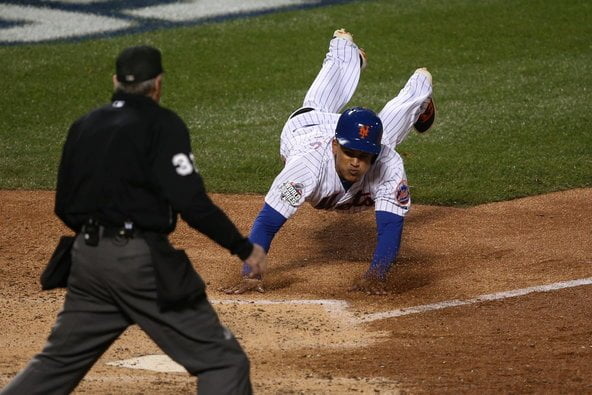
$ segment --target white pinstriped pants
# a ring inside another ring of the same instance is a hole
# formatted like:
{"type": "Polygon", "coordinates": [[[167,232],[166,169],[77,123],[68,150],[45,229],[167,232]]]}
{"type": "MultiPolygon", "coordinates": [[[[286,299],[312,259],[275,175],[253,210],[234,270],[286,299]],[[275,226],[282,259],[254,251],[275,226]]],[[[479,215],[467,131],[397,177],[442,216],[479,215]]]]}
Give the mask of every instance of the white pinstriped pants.
{"type": "MultiPolygon", "coordinates": [[[[303,107],[310,107],[323,114],[319,114],[319,122],[336,122],[338,118],[334,116],[351,100],[358,85],[361,71],[359,53],[357,45],[341,38],[335,38],[331,40],[329,48],[320,71],[310,87],[304,99],[303,107]]],[[[390,100],[378,114],[382,121],[384,130],[382,144],[394,148],[403,141],[410,131],[412,126],[424,109],[422,106],[432,94],[432,83],[425,74],[414,72],[402,90],[394,98],[390,100]]],[[[331,129],[334,130],[334,124],[331,129]]]]}

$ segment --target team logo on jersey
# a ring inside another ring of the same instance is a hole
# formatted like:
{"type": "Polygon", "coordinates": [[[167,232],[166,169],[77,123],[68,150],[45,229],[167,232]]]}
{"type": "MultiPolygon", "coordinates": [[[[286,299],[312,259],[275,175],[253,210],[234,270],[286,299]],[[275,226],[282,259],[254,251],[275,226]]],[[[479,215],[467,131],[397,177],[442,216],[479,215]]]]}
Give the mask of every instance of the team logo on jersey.
{"type": "Polygon", "coordinates": [[[361,124],[358,124],[359,133],[359,137],[364,139],[368,137],[369,131],[369,126],[361,124]]]}
{"type": "Polygon", "coordinates": [[[286,182],[280,186],[281,199],[287,202],[293,206],[297,206],[302,196],[303,184],[299,183],[290,182],[286,182]]]}
{"type": "Polygon", "coordinates": [[[407,183],[407,180],[403,179],[398,185],[396,190],[395,193],[395,197],[397,201],[400,206],[406,206],[409,204],[410,198],[410,194],[409,187],[407,183]]]}

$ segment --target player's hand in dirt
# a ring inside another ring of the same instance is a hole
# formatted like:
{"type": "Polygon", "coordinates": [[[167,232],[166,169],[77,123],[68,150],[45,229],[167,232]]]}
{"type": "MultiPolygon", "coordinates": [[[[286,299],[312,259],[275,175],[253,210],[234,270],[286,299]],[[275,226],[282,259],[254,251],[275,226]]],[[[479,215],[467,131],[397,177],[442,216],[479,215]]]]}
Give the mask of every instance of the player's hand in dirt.
{"type": "Polygon", "coordinates": [[[250,267],[250,273],[242,278],[240,282],[227,288],[220,288],[219,290],[227,294],[240,294],[251,291],[264,292],[262,276],[266,269],[266,252],[260,245],[253,243],[253,250],[248,258],[243,262],[250,267]]]}
{"type": "Polygon", "coordinates": [[[243,279],[238,283],[230,287],[221,289],[224,293],[229,294],[242,294],[248,292],[254,291],[262,293],[266,292],[265,291],[263,285],[263,280],[260,278],[243,277],[243,279]]]}
{"type": "Polygon", "coordinates": [[[363,276],[355,281],[353,285],[349,289],[350,292],[355,291],[363,292],[369,295],[385,295],[389,294],[386,287],[386,281],[379,279],[371,277],[363,276]]]}
{"type": "Polygon", "coordinates": [[[265,250],[261,246],[257,244],[253,244],[253,250],[248,258],[243,262],[250,267],[251,271],[249,277],[250,278],[261,278],[266,269],[266,254],[265,250]]]}

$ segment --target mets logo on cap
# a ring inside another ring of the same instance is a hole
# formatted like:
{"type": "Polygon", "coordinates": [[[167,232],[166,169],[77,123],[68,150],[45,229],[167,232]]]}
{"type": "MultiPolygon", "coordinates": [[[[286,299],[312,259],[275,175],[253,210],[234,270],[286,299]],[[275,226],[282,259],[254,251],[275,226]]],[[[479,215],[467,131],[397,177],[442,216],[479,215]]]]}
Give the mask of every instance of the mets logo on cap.
{"type": "Polygon", "coordinates": [[[367,125],[362,124],[358,124],[358,129],[359,137],[363,139],[367,138],[369,133],[370,127],[367,125]]]}

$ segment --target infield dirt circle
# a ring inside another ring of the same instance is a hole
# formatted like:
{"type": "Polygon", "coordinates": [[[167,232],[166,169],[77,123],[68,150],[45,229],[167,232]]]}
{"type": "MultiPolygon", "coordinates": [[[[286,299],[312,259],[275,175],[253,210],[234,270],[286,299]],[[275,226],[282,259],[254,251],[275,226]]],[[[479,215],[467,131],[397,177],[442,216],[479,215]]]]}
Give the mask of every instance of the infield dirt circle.
{"type": "MultiPolygon", "coordinates": [[[[402,248],[389,283],[392,294],[382,297],[347,292],[348,285],[367,268],[376,241],[373,211],[351,216],[304,207],[278,233],[268,260],[267,293],[231,297],[217,290],[236,281],[241,264],[216,244],[181,223],[171,237],[175,245],[186,250],[208,285],[208,294],[224,323],[232,329],[251,358],[254,392],[267,394],[384,393],[592,393],[592,189],[579,189],[464,209],[414,205],[406,220],[402,248]]],[[[0,191],[0,387],[5,385],[43,345],[65,296],[63,290],[41,292],[38,279],[61,234],[69,233],[53,214],[53,191],[0,191]]],[[[175,394],[195,392],[195,379],[184,372],[162,372],[113,366],[113,362],[162,353],[137,327],[131,327],[102,357],[78,387],[76,393],[109,394],[175,394]]],[[[262,196],[211,195],[246,235],[262,203],[262,196]]]]}

